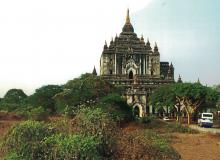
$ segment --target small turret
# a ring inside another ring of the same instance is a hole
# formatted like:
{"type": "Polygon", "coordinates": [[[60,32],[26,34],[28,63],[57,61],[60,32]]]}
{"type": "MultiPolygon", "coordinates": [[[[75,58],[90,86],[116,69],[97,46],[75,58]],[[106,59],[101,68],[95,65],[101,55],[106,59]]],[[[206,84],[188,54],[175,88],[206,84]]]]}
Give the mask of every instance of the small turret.
{"type": "Polygon", "coordinates": [[[140,42],[144,44],[145,44],[143,34],[142,35],[140,39],[140,42]]]}
{"type": "Polygon", "coordinates": [[[167,78],[170,79],[174,79],[174,68],[172,62],[171,63],[169,66],[168,73],[167,74],[167,78]]]}
{"type": "Polygon", "coordinates": [[[155,42],[154,52],[157,53],[158,53],[159,50],[158,49],[157,43],[155,42]]]}
{"type": "Polygon", "coordinates": [[[152,50],[149,40],[149,39],[148,37],[146,45],[147,49],[148,50],[152,50]]]}
{"type": "Polygon", "coordinates": [[[94,67],[92,74],[96,76],[97,76],[97,74],[95,66],[94,67]]]}
{"type": "Polygon", "coordinates": [[[107,42],[105,40],[104,50],[107,50],[108,49],[107,42]]]}
{"type": "Polygon", "coordinates": [[[114,43],[113,38],[112,36],[110,43],[111,46],[113,43],[114,43]]]}
{"type": "Polygon", "coordinates": [[[180,73],[178,79],[177,83],[183,83],[181,78],[180,73]]]}

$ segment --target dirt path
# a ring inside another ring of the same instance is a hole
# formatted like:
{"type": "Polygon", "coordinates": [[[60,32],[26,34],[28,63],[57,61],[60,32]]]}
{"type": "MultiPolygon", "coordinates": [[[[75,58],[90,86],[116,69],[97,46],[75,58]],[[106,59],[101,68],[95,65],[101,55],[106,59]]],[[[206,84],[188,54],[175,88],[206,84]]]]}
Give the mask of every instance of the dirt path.
{"type": "Polygon", "coordinates": [[[219,160],[220,158],[220,138],[217,138],[216,136],[205,133],[203,135],[202,133],[198,134],[184,134],[176,133],[174,134],[173,134],[175,138],[174,141],[173,146],[181,155],[183,160],[219,160]]]}
{"type": "Polygon", "coordinates": [[[218,133],[220,134],[220,128],[213,128],[215,127],[211,128],[207,128],[201,127],[197,125],[190,125],[190,128],[203,132],[207,132],[215,134],[218,133]]]}

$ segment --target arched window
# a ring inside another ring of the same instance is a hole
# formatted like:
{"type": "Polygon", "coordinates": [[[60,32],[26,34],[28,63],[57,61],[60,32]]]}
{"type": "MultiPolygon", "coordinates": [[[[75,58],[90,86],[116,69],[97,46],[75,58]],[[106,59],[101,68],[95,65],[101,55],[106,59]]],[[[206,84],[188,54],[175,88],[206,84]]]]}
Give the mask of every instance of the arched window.
{"type": "Polygon", "coordinates": [[[129,79],[133,79],[133,72],[131,70],[129,73],[129,79]]]}

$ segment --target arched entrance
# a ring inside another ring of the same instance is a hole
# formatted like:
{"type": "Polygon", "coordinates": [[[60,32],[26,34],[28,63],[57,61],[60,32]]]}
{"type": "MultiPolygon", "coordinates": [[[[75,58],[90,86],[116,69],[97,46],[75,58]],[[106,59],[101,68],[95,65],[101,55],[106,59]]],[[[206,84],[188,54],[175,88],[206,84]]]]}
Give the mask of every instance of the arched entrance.
{"type": "Polygon", "coordinates": [[[140,115],[138,106],[135,106],[133,110],[133,113],[134,117],[139,117],[139,115],[140,115]]]}
{"type": "Polygon", "coordinates": [[[143,107],[139,104],[135,104],[133,107],[133,113],[134,117],[143,117],[143,107]]]}
{"type": "Polygon", "coordinates": [[[133,79],[133,72],[131,70],[129,73],[129,79],[133,79]]]}

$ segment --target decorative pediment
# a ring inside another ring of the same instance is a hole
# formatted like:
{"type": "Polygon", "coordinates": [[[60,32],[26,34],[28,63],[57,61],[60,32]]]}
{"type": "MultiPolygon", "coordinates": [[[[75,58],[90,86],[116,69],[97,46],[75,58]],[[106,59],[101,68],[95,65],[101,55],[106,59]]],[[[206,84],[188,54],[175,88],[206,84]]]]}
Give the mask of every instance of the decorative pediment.
{"type": "Polygon", "coordinates": [[[129,59],[127,62],[126,67],[127,70],[131,68],[136,69],[134,70],[138,69],[138,66],[133,59],[129,59]]]}

